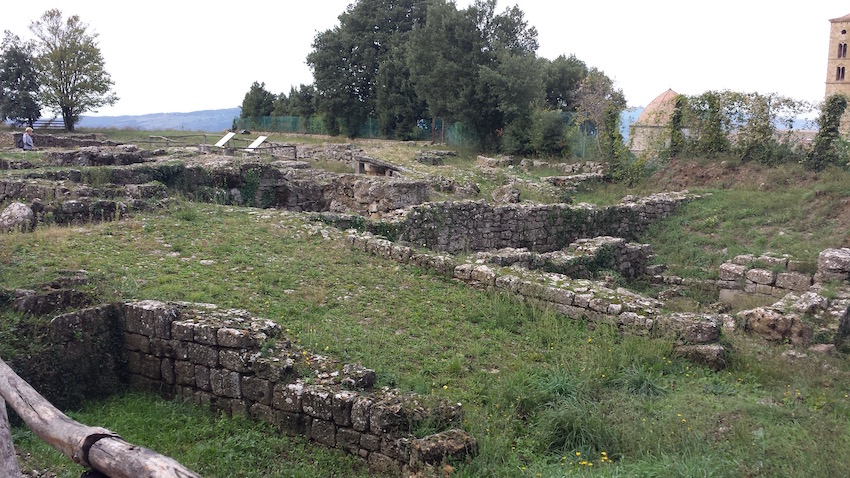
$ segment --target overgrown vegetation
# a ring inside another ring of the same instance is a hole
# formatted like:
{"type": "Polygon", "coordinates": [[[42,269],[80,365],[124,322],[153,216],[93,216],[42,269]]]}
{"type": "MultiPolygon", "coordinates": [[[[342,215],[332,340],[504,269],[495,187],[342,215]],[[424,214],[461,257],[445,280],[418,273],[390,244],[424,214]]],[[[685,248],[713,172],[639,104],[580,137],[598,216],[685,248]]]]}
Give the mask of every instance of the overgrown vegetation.
{"type": "MultiPolygon", "coordinates": [[[[296,215],[185,202],[164,214],[145,214],[126,221],[73,228],[44,228],[33,233],[0,236],[0,282],[5,287],[21,287],[51,279],[59,270],[84,268],[92,274],[101,300],[150,298],[210,302],[226,307],[239,307],[280,322],[289,336],[306,347],[375,368],[381,384],[462,401],[467,414],[464,426],[481,441],[481,455],[468,464],[456,464],[456,476],[560,476],[571,473],[605,476],[692,475],[835,476],[850,472],[843,460],[833,460],[850,442],[846,427],[850,416],[848,366],[843,358],[812,358],[790,364],[780,356],[782,348],[734,337],[727,338],[734,350],[730,369],[717,373],[671,357],[672,344],[664,340],[622,336],[603,326],[591,331],[584,324],[502,295],[473,290],[415,267],[388,262],[345,248],[296,215]]],[[[87,405],[77,419],[115,430],[127,439],[170,455],[207,476],[289,476],[296,469],[308,475],[357,475],[365,472],[351,457],[307,446],[303,440],[279,437],[273,430],[238,419],[215,418],[184,406],[134,394],[87,405]]],[[[687,207],[681,216],[691,223],[680,223],[678,215],[649,234],[662,259],[689,265],[691,258],[674,256],[664,247],[697,250],[703,245],[681,239],[702,237],[719,224],[728,228],[760,210],[708,219],[738,202],[776,204],[776,198],[755,201],[756,193],[716,194],[687,207]],[[674,240],[664,238],[663,230],[682,230],[674,240]]],[[[15,430],[17,444],[32,456],[32,464],[72,475],[78,471],[33,440],[27,431],[15,430]]],[[[744,235],[740,250],[761,245],[744,235]]],[[[789,210],[806,204],[787,202],[789,210]]]]}

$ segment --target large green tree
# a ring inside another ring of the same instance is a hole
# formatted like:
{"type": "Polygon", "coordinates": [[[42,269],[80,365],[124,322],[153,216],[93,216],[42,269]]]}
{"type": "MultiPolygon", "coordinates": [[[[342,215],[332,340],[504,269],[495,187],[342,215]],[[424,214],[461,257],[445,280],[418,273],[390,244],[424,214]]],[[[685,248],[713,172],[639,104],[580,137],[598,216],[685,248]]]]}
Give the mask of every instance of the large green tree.
{"type": "Polygon", "coordinates": [[[577,93],[582,81],[588,75],[588,69],[585,63],[572,55],[568,57],[561,55],[554,60],[540,59],[544,64],[545,94],[546,104],[550,109],[575,112],[577,108],[577,93]]]}
{"type": "Polygon", "coordinates": [[[521,117],[530,118],[532,110],[531,105],[542,96],[540,69],[535,61],[537,45],[537,31],[528,25],[521,10],[515,6],[500,14],[495,13],[496,0],[478,0],[465,10],[458,11],[454,3],[443,0],[434,0],[429,5],[425,24],[411,32],[408,62],[416,91],[425,101],[431,117],[442,117],[450,121],[460,121],[472,127],[485,149],[494,148],[506,125],[521,117]]]}
{"type": "Polygon", "coordinates": [[[45,12],[39,20],[32,23],[30,29],[37,39],[35,60],[40,80],[40,98],[44,105],[62,116],[66,130],[73,131],[83,112],[92,111],[101,106],[113,104],[119,99],[111,89],[114,84],[109,73],[105,69],[105,63],[97,42],[98,35],[87,31],[88,27],[76,14],[64,19],[61,10],[52,9],[45,12]]]}
{"type": "Polygon", "coordinates": [[[39,86],[37,74],[32,56],[33,47],[31,43],[22,42],[20,38],[6,30],[0,53],[0,121],[10,119],[17,124],[31,124],[41,116],[41,109],[38,99],[38,90],[39,86]]]}
{"type": "Polygon", "coordinates": [[[391,51],[406,44],[406,34],[416,25],[424,20],[426,0],[361,0],[349,6],[339,17],[339,26],[318,34],[313,41],[313,50],[307,57],[307,62],[313,71],[314,83],[317,92],[316,105],[318,110],[325,118],[325,123],[331,133],[341,131],[352,138],[358,134],[366,119],[375,117],[377,108],[377,78],[381,64],[390,58],[391,51]]]}
{"type": "Polygon", "coordinates": [[[257,118],[270,116],[275,107],[275,102],[276,98],[274,94],[265,89],[265,83],[260,83],[255,81],[251,86],[248,92],[243,99],[241,114],[241,118],[257,118]]]}
{"type": "Polygon", "coordinates": [[[600,70],[592,67],[582,81],[577,93],[577,107],[576,120],[577,124],[591,123],[596,131],[596,142],[600,155],[605,157],[605,152],[603,146],[603,138],[612,136],[614,131],[606,131],[606,124],[610,128],[611,121],[605,122],[606,114],[610,115],[613,111],[619,114],[626,106],[626,101],[622,90],[615,88],[612,80],[600,70]]]}

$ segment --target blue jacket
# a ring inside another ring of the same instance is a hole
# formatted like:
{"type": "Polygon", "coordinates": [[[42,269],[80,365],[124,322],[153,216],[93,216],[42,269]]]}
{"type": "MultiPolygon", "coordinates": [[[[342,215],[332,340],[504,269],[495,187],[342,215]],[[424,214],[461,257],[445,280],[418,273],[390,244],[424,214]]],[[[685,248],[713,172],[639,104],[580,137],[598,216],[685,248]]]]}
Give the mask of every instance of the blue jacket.
{"type": "Polygon", "coordinates": [[[34,147],[33,139],[32,138],[28,133],[24,133],[23,136],[23,150],[32,150],[34,147]]]}

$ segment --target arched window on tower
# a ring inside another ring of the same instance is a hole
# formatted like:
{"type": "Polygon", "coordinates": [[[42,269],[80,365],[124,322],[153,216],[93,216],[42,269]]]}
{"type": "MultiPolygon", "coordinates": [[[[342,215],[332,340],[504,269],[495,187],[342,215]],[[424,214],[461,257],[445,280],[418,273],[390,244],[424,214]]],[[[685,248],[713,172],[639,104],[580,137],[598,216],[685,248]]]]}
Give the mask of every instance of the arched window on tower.
{"type": "Polygon", "coordinates": [[[837,58],[846,58],[847,54],[847,43],[842,42],[837,45],[837,58]]]}
{"type": "Polygon", "coordinates": [[[835,81],[843,81],[845,77],[845,67],[842,66],[838,66],[836,70],[836,74],[835,81]]]}

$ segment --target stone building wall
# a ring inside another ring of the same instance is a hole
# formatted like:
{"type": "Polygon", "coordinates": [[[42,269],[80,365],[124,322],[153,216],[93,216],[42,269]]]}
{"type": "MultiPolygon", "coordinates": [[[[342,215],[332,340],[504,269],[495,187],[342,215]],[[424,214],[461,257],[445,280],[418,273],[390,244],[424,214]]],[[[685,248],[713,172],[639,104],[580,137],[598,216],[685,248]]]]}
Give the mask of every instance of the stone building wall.
{"type": "Polygon", "coordinates": [[[577,319],[586,319],[592,322],[609,324],[626,333],[645,336],[664,336],[673,338],[677,343],[676,352],[694,361],[716,369],[725,368],[725,348],[719,342],[723,328],[734,328],[734,318],[724,314],[661,314],[662,302],[620,288],[612,289],[592,280],[575,279],[556,273],[537,274],[524,272],[515,268],[492,267],[481,263],[461,262],[451,255],[417,251],[413,248],[371,235],[352,232],[344,238],[350,247],[397,262],[414,264],[461,281],[474,287],[506,292],[524,299],[544,304],[561,314],[577,319]]]}
{"type": "Polygon", "coordinates": [[[720,301],[732,302],[740,293],[777,297],[781,297],[791,292],[805,292],[813,285],[813,275],[801,271],[804,267],[802,263],[790,259],[786,256],[780,257],[769,255],[756,256],[750,255],[741,255],[735,257],[732,261],[722,264],[719,269],[719,279],[717,283],[720,293],[720,301]]]}
{"type": "Polygon", "coordinates": [[[123,383],[170,398],[175,397],[231,415],[236,414],[267,422],[283,433],[304,436],[319,444],[352,453],[364,459],[374,471],[392,475],[414,472],[449,459],[461,460],[477,454],[477,442],[458,427],[464,415],[460,404],[386,388],[375,388],[376,373],[358,364],[347,364],[301,349],[281,334],[281,325],[236,309],[220,309],[210,304],[172,303],[145,301],[88,306],[91,297],[73,287],[87,282],[84,270],[31,290],[0,290],[0,307],[24,314],[45,315],[60,313],[49,322],[49,344],[32,357],[16,358],[11,364],[20,375],[59,408],[74,408],[87,399],[104,398],[118,391],[123,383]],[[412,432],[422,422],[443,431],[421,438],[413,437],[412,432]]]}
{"type": "Polygon", "coordinates": [[[375,389],[375,372],[355,364],[343,364],[294,346],[281,333],[281,327],[272,321],[256,318],[241,310],[223,310],[204,304],[172,304],[152,301],[122,304],[129,383],[135,387],[185,399],[230,414],[237,414],[268,422],[287,434],[305,436],[315,442],[360,456],[375,470],[396,474],[404,469],[417,469],[429,464],[437,464],[447,458],[459,458],[476,453],[476,441],[460,430],[450,428],[459,424],[462,417],[461,406],[384,388],[375,389]],[[424,420],[442,425],[446,432],[419,439],[410,434],[417,423],[424,420]]]}
{"type": "Polygon", "coordinates": [[[401,240],[438,251],[450,252],[495,250],[509,247],[524,248],[537,252],[548,252],[558,250],[581,238],[608,236],[634,239],[653,222],[670,215],[680,203],[696,197],[685,192],[657,194],[641,198],[627,197],[618,205],[602,207],[586,204],[572,205],[562,204],[540,205],[514,204],[494,206],[482,201],[443,202],[418,205],[407,208],[389,221],[401,240]]]}

